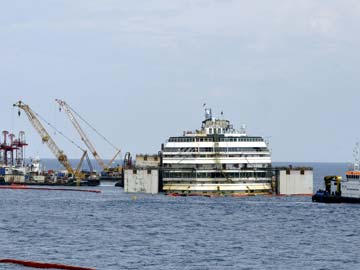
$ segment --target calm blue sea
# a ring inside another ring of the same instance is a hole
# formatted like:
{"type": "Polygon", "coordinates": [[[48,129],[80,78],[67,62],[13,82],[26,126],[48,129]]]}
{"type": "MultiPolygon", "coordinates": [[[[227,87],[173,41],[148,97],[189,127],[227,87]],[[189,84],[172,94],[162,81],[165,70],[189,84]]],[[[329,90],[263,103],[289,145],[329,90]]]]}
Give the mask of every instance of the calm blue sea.
{"type": "MultiPolygon", "coordinates": [[[[0,258],[12,258],[52,262],[98,268],[106,270],[131,269],[282,269],[360,269],[360,205],[343,204],[337,205],[311,203],[311,197],[255,197],[241,198],[167,197],[163,195],[137,195],[125,194],[121,189],[110,186],[100,186],[102,194],[52,191],[0,190],[1,213],[0,218],[0,258]]],[[[347,170],[347,164],[331,163],[295,164],[313,166],[315,171],[315,189],[322,186],[323,175],[342,174],[347,170]]],[[[0,265],[0,269],[29,269],[23,267],[11,265],[0,265]]],[[[289,165],[285,163],[276,165],[289,165]]]]}

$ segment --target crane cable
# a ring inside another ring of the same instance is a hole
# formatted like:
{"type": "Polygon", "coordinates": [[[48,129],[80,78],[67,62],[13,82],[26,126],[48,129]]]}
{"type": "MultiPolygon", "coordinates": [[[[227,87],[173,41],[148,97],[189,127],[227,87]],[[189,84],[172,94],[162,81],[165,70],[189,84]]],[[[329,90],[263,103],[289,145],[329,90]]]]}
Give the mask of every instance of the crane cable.
{"type": "Polygon", "coordinates": [[[120,150],[113,144],[103,135],[96,129],[87,121],[76,111],[68,104],[67,105],[80,119],[96,133],[103,139],[111,146],[115,149],[118,150],[120,150]]]}
{"type": "Polygon", "coordinates": [[[49,122],[46,120],[40,115],[34,111],[33,111],[35,115],[39,118],[49,126],[55,130],[55,131],[61,135],[71,143],[76,146],[76,147],[82,151],[86,151],[85,150],[81,148],[78,144],[67,136],[62,132],[59,130],[49,122]]]}

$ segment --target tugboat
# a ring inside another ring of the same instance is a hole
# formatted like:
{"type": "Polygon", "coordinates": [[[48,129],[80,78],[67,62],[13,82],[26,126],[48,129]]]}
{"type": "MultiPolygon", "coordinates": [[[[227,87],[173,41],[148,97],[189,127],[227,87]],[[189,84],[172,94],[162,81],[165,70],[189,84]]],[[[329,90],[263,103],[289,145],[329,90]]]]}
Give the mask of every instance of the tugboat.
{"type": "Polygon", "coordinates": [[[318,190],[312,197],[312,202],[333,203],[360,203],[360,176],[359,153],[359,143],[354,152],[355,156],[355,160],[354,165],[352,169],[346,172],[346,179],[344,179],[340,176],[327,176],[324,178],[325,186],[325,190],[318,190]],[[336,188],[335,192],[331,190],[332,185],[333,181],[336,188]]]}

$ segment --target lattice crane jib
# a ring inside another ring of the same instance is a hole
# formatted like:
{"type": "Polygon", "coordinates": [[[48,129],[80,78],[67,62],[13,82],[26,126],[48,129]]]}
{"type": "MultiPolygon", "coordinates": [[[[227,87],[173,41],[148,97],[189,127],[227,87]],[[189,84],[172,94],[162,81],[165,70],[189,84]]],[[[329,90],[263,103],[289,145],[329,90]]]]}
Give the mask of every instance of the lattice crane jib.
{"type": "MultiPolygon", "coordinates": [[[[107,166],[96,150],[94,145],[91,142],[82,128],[80,124],[75,116],[73,112],[73,110],[65,101],[58,99],[54,100],[59,104],[60,108],[63,108],[67,114],[71,122],[76,130],[79,134],[81,139],[92,154],[101,168],[105,171],[109,169],[111,165],[120,153],[120,149],[119,151],[118,149],[115,155],[111,160],[107,166]]],[[[84,120],[79,114],[75,112],[80,118],[84,121],[84,120]]],[[[109,142],[105,137],[101,135],[105,140],[109,143],[109,142]]],[[[91,125],[90,128],[94,129],[91,125]]],[[[86,122],[88,125],[90,124],[86,122]]],[[[100,135],[97,131],[96,132],[100,135]]]]}
{"type": "Polygon", "coordinates": [[[41,123],[36,115],[36,113],[29,107],[30,106],[25,104],[21,101],[16,102],[13,106],[23,110],[26,114],[30,122],[36,131],[37,131],[41,138],[43,143],[45,143],[53,154],[54,154],[58,161],[66,168],[69,173],[74,174],[75,172],[72,167],[67,157],[61,149],[60,149],[52,138],[41,123]]]}
{"type": "Polygon", "coordinates": [[[97,152],[94,146],[90,141],[81,127],[79,123],[72,112],[69,106],[66,102],[62,100],[56,99],[56,102],[64,109],[73,125],[79,134],[82,140],[92,154],[100,166],[104,169],[107,167],[97,152]]]}

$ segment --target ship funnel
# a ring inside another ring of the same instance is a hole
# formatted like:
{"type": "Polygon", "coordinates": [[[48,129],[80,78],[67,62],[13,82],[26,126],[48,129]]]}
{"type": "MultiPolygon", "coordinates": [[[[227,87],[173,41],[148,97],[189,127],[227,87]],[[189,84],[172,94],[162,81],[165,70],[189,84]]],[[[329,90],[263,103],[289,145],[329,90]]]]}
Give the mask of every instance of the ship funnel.
{"type": "Polygon", "coordinates": [[[205,120],[213,119],[212,118],[212,112],[210,108],[206,108],[205,111],[205,120]]]}

